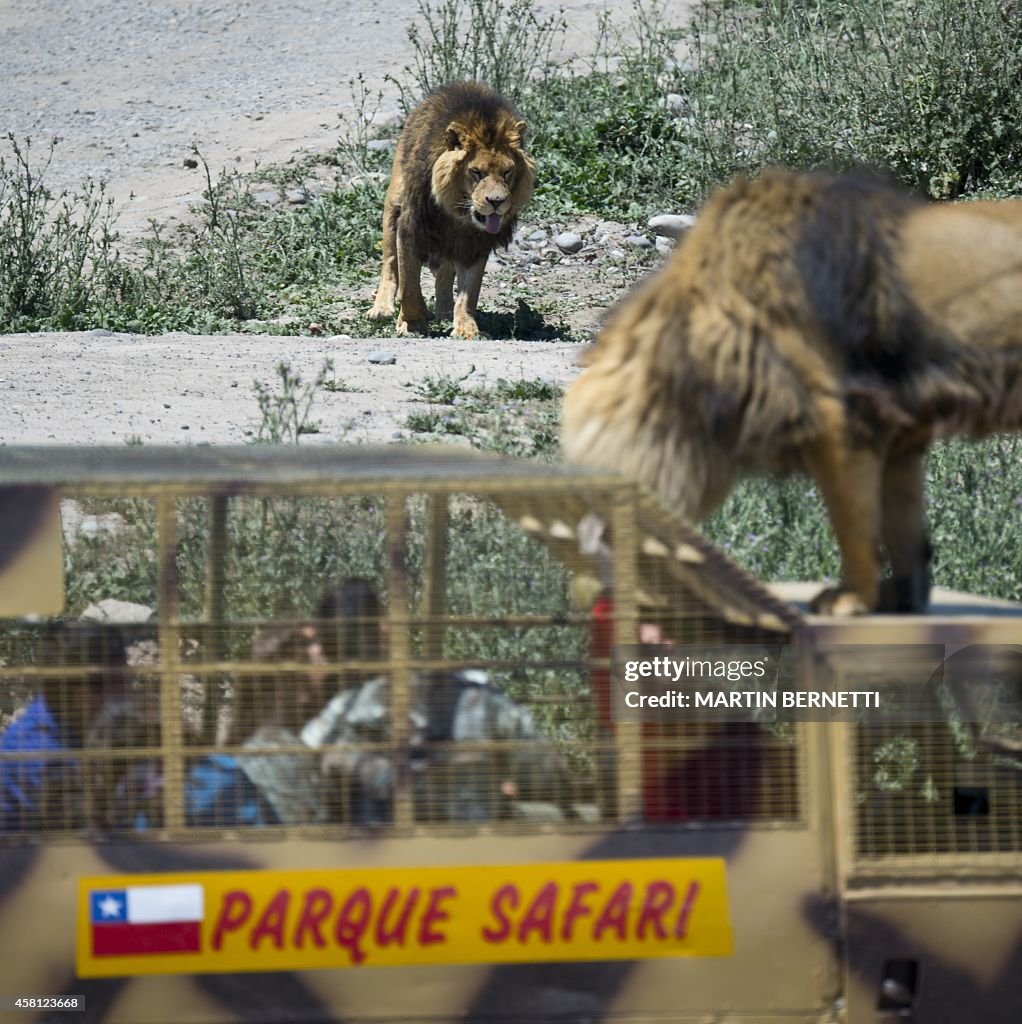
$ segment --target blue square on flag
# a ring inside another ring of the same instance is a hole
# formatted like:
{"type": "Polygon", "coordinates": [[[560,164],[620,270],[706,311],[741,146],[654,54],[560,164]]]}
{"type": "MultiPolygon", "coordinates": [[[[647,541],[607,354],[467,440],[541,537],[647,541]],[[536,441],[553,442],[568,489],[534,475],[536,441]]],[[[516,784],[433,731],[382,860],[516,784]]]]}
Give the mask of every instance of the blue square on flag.
{"type": "Polygon", "coordinates": [[[109,890],[90,893],[91,919],[92,923],[119,923],[127,920],[127,899],[125,890],[109,890]]]}

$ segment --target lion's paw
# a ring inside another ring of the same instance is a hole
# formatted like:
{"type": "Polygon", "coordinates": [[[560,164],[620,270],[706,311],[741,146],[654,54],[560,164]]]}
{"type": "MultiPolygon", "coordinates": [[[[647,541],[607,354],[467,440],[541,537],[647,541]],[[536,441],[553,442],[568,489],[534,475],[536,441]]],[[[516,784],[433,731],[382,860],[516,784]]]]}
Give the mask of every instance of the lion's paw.
{"type": "Polygon", "coordinates": [[[367,318],[374,321],[379,321],[389,319],[395,315],[396,307],[392,302],[391,304],[375,304],[367,314],[367,318]]]}
{"type": "Polygon", "coordinates": [[[858,594],[846,589],[834,587],[823,589],[810,603],[810,608],[813,613],[841,617],[848,617],[869,614],[871,610],[858,594]]]}
{"type": "Polygon", "coordinates": [[[396,334],[401,335],[424,335],[428,334],[428,321],[424,319],[420,320],[410,320],[398,319],[396,326],[396,334]]]}
{"type": "Polygon", "coordinates": [[[462,338],[466,340],[475,340],[481,335],[475,320],[471,318],[456,318],[454,322],[452,333],[452,337],[462,338]]]}

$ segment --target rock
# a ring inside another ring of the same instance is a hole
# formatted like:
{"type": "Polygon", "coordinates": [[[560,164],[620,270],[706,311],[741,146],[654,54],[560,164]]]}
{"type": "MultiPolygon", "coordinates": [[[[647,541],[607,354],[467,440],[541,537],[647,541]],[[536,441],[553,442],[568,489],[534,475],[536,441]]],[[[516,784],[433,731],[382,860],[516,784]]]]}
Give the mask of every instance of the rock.
{"type": "Polygon", "coordinates": [[[325,340],[329,343],[337,343],[351,341],[351,336],[347,334],[338,334],[330,336],[325,340]]]}
{"type": "Polygon", "coordinates": [[[658,101],[658,105],[663,109],[676,118],[688,112],[688,104],[682,95],[675,93],[669,93],[658,101]]]}
{"type": "Polygon", "coordinates": [[[572,232],[564,232],[557,235],[553,240],[555,244],[562,252],[570,254],[580,251],[583,245],[583,241],[580,236],[572,232]]]}
{"type": "Polygon", "coordinates": [[[293,205],[304,205],[310,201],[310,194],[303,188],[289,190],[286,194],[287,201],[293,205]]]}
{"type": "Polygon", "coordinates": [[[154,614],[154,610],[144,605],[108,598],[91,605],[82,613],[80,618],[84,621],[90,621],[102,623],[135,624],[149,622],[154,614]]]}
{"type": "Polygon", "coordinates": [[[633,234],[628,236],[625,240],[627,244],[635,248],[652,249],[654,246],[653,242],[644,235],[633,234]]]}
{"type": "Polygon", "coordinates": [[[377,139],[368,141],[366,148],[371,151],[387,151],[392,150],[395,146],[394,140],[388,139],[377,139]]]}
{"type": "Polygon", "coordinates": [[[114,332],[101,328],[96,328],[86,332],[89,334],[96,337],[112,337],[114,332]]]}
{"type": "Polygon", "coordinates": [[[367,358],[370,364],[381,365],[391,365],[396,364],[397,358],[394,354],[381,350],[377,350],[370,353],[367,358]]]}
{"type": "Polygon", "coordinates": [[[696,219],[693,215],[677,214],[660,214],[649,219],[647,226],[657,234],[669,238],[678,239],[695,224],[696,219]]]}
{"type": "Polygon", "coordinates": [[[670,254],[674,249],[674,243],[670,238],[663,236],[657,236],[655,240],[655,244],[657,251],[663,254],[670,254]]]}
{"type": "Polygon", "coordinates": [[[527,237],[528,240],[532,242],[546,241],[548,236],[546,230],[537,230],[530,233],[527,237]]]}
{"type": "Polygon", "coordinates": [[[281,197],[278,191],[272,189],[268,190],[262,191],[253,194],[253,200],[257,203],[264,205],[272,205],[278,203],[281,197]]]}

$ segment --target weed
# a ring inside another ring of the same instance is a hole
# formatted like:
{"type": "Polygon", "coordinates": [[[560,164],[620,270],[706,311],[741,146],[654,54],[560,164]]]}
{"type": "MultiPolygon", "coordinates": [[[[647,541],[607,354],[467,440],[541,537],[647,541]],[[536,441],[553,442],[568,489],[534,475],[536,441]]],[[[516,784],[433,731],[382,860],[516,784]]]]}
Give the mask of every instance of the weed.
{"type": "Polygon", "coordinates": [[[318,433],[322,425],[310,419],[310,410],[318,392],[334,372],[333,362],[327,359],[312,382],[304,383],[300,375],[294,371],[287,361],[277,364],[276,371],[281,390],[275,394],[266,383],[255,381],[254,388],[261,416],[261,420],[254,443],[284,443],[298,444],[302,435],[318,433]]]}
{"type": "Polygon", "coordinates": [[[21,143],[10,133],[11,163],[0,157],[0,329],[19,331],[40,323],[63,329],[77,328],[87,310],[101,299],[102,287],[121,275],[116,262],[113,206],[102,185],[87,181],[80,192],[54,195],[44,182],[57,144],[52,141],[40,166],[33,166],[30,140],[21,143]]]}
{"type": "Polygon", "coordinates": [[[412,382],[405,385],[425,400],[432,403],[448,405],[452,404],[456,399],[465,395],[465,390],[462,386],[467,379],[476,371],[473,364],[468,372],[459,378],[426,376],[416,382],[412,382]]]}
{"type": "Polygon", "coordinates": [[[323,390],[332,393],[361,393],[366,390],[351,384],[343,378],[330,378],[324,380],[322,384],[323,390]]]}
{"type": "Polygon", "coordinates": [[[514,102],[520,102],[531,83],[549,74],[566,28],[563,14],[539,15],[532,0],[440,0],[435,5],[427,0],[418,0],[416,20],[406,29],[414,51],[413,64],[404,69],[405,79],[391,79],[399,88],[402,106],[407,113],[425,96],[443,84],[466,79],[482,81],[514,102]]]}

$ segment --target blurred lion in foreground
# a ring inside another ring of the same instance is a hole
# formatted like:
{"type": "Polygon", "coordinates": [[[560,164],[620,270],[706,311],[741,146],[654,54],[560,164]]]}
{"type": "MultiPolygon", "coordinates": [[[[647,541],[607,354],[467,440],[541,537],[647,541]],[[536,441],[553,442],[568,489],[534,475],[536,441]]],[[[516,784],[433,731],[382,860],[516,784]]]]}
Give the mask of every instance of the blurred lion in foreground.
{"type": "Polygon", "coordinates": [[[421,269],[424,263],[434,272],[436,284],[436,320],[453,320],[453,335],[469,339],[477,337],[476,307],[488,256],[497,246],[508,247],[520,212],[532,195],[536,165],[524,148],[526,125],[508,101],[479,82],[457,82],[433,92],[409,115],[396,148],[392,173],[384,203],[382,273],[370,319],[386,319],[395,314],[395,299],[400,299],[397,334],[426,333],[429,316],[421,290],[421,269]]]}
{"type": "Polygon", "coordinates": [[[738,478],[747,474],[805,472],[819,485],[843,557],[843,583],[817,595],[814,611],[844,615],[881,611],[922,612],[928,603],[930,549],[924,517],[924,459],[935,437],[963,434],[973,438],[1022,428],[1022,200],[929,205],[867,176],[832,177],[771,171],[754,180],[740,179],[711,198],[670,262],[618,305],[586,358],[587,367],[565,394],[562,443],[568,460],[626,472],[648,486],[685,519],[700,521],[722,504],[738,478]],[[881,581],[883,553],[890,562],[891,578],[881,581]]]}

